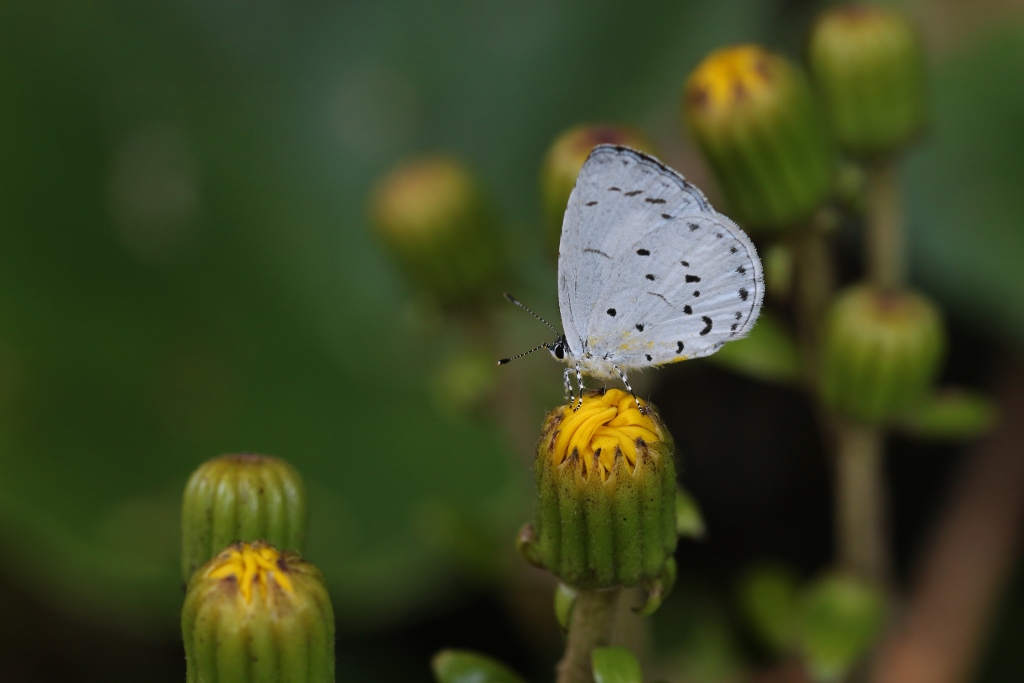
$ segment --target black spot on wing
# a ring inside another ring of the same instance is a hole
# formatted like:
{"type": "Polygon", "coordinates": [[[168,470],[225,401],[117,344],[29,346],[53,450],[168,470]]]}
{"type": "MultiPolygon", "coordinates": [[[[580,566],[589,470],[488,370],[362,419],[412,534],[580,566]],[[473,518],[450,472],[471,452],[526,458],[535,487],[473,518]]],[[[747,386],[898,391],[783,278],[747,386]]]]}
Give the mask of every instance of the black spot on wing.
{"type": "Polygon", "coordinates": [[[692,308],[689,304],[685,305],[684,304],[683,311],[685,314],[689,315],[693,313],[692,308]]]}
{"type": "Polygon", "coordinates": [[[646,256],[650,255],[650,251],[646,249],[641,248],[636,250],[637,255],[646,256]]]}
{"type": "Polygon", "coordinates": [[[664,219],[668,220],[673,218],[674,217],[669,214],[665,213],[662,213],[661,216],[664,219]]]}
{"type": "Polygon", "coordinates": [[[722,232],[716,232],[715,234],[717,239],[722,239],[724,236],[722,232]]]}
{"type": "Polygon", "coordinates": [[[645,357],[648,362],[652,361],[652,357],[650,354],[646,354],[645,357]]]}
{"type": "Polygon", "coordinates": [[[643,332],[644,328],[644,324],[639,323],[635,325],[635,329],[639,332],[643,332]]]}
{"type": "Polygon", "coordinates": [[[709,334],[711,331],[713,326],[713,322],[711,318],[707,316],[702,316],[702,321],[706,324],[699,334],[702,336],[709,334]]]}
{"type": "Polygon", "coordinates": [[[741,274],[745,274],[746,270],[744,266],[739,266],[736,270],[737,273],[741,274]]]}
{"type": "Polygon", "coordinates": [[[680,261],[681,265],[682,265],[685,267],[689,267],[689,262],[684,260],[685,261],[680,261]]]}
{"type": "Polygon", "coordinates": [[[734,246],[733,246],[731,247],[730,248],[730,253],[734,254],[737,253],[738,249],[734,246]]]}
{"type": "Polygon", "coordinates": [[[621,189],[617,187],[613,186],[608,188],[608,191],[612,191],[621,192],[621,189]]]}
{"type": "Polygon", "coordinates": [[[698,230],[701,226],[697,223],[691,222],[687,224],[691,232],[694,231],[698,230]]]}
{"type": "Polygon", "coordinates": [[[694,298],[695,297],[699,297],[700,296],[700,292],[699,290],[695,290],[693,293],[694,298]]]}
{"type": "Polygon", "coordinates": [[[653,281],[656,279],[655,275],[649,273],[645,275],[645,278],[648,280],[653,281]]]}
{"type": "Polygon", "coordinates": [[[743,313],[741,312],[736,312],[734,315],[734,317],[737,321],[742,319],[743,315],[743,313]]]}
{"type": "Polygon", "coordinates": [[[645,202],[653,204],[662,204],[666,203],[666,200],[659,198],[655,198],[649,197],[645,198],[645,202]]]}
{"type": "Polygon", "coordinates": [[[748,299],[749,293],[747,289],[741,287],[739,290],[739,295],[741,299],[741,300],[745,301],[748,299]]]}
{"type": "Polygon", "coordinates": [[[700,282],[701,278],[698,276],[690,274],[686,274],[685,277],[685,282],[690,283],[696,282],[700,282]]]}
{"type": "Polygon", "coordinates": [[[737,329],[739,325],[737,324],[739,323],[735,323],[731,325],[731,331],[734,333],[737,329]]]}
{"type": "Polygon", "coordinates": [[[614,317],[616,316],[616,309],[612,308],[608,308],[606,312],[609,316],[614,317]]]}
{"type": "Polygon", "coordinates": [[[631,197],[636,196],[640,194],[642,194],[643,190],[635,190],[633,191],[624,193],[625,195],[626,196],[631,197]]]}
{"type": "Polygon", "coordinates": [[[598,204],[598,202],[596,201],[585,202],[585,206],[593,206],[598,204]]]}
{"type": "Polygon", "coordinates": [[[681,341],[677,341],[677,346],[676,353],[678,354],[682,353],[682,352],[684,348],[684,343],[681,341]]]}

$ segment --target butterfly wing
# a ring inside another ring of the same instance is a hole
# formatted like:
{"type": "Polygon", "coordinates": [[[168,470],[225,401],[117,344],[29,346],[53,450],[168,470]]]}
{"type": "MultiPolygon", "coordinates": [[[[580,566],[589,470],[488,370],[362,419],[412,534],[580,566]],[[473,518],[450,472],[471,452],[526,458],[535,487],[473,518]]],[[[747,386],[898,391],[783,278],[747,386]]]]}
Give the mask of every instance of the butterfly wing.
{"type": "Polygon", "coordinates": [[[593,355],[615,362],[624,369],[642,367],[709,355],[728,341],[742,337],[751,329],[760,311],[764,290],[761,264],[750,238],[730,219],[710,209],[706,212],[679,216],[647,227],[638,239],[617,253],[604,274],[607,279],[586,324],[588,348],[593,355]]]}
{"type": "Polygon", "coordinates": [[[601,145],[594,148],[582,168],[570,197],[564,219],[559,252],[559,304],[565,335],[572,353],[579,356],[591,331],[591,321],[600,320],[597,309],[610,281],[619,276],[627,261],[620,264],[617,259],[646,232],[674,221],[680,216],[713,211],[702,193],[677,173],[650,156],[622,146],[601,145]]]}

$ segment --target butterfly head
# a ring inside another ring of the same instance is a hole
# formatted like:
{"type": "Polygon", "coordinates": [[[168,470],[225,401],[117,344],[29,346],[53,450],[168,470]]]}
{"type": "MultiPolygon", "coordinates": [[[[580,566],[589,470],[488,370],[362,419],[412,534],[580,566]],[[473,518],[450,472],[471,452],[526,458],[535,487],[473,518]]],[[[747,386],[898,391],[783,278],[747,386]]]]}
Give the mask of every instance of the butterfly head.
{"type": "Polygon", "coordinates": [[[544,345],[555,359],[561,362],[565,362],[569,354],[569,347],[565,336],[561,335],[558,339],[551,343],[544,345]]]}

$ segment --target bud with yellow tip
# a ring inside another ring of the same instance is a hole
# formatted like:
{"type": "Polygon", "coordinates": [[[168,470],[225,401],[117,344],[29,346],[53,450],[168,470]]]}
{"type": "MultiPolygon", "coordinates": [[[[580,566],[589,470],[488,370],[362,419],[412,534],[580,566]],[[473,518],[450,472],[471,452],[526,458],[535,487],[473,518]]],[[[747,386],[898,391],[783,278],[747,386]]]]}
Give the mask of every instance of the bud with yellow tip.
{"type": "Polygon", "coordinates": [[[460,307],[493,298],[502,266],[501,254],[492,218],[474,176],[463,164],[451,157],[439,155],[416,159],[400,165],[378,182],[371,197],[370,216],[375,231],[399,263],[410,281],[446,307],[460,307]]]}
{"type": "Polygon", "coordinates": [[[746,229],[783,230],[805,220],[826,200],[831,184],[833,160],[824,119],[803,74],[788,60],[755,45],[740,45],[719,50],[708,56],[692,73],[686,83],[682,108],[683,117],[714,171],[729,206],[729,215],[746,229]]]}
{"type": "Polygon", "coordinates": [[[281,553],[267,543],[256,542],[231,545],[195,573],[188,585],[182,616],[182,629],[187,665],[186,683],[246,683],[252,681],[267,683],[334,683],[334,619],[330,600],[320,571],[294,553],[281,553]]]}
{"type": "Polygon", "coordinates": [[[521,536],[520,548],[531,561],[549,570],[570,586],[587,590],[644,584],[652,591],[671,572],[667,567],[676,546],[676,486],[672,439],[649,404],[640,412],[632,395],[615,388],[606,392],[588,392],[578,410],[565,406],[553,410],[545,420],[535,466],[539,497],[535,523],[521,536]]]}
{"type": "Polygon", "coordinates": [[[541,190],[546,229],[547,241],[557,253],[563,220],[569,198],[583,164],[595,146],[602,144],[621,145],[653,154],[653,145],[638,131],[627,126],[599,125],[582,125],[570,129],[558,136],[547,152],[541,174],[541,190]]]}

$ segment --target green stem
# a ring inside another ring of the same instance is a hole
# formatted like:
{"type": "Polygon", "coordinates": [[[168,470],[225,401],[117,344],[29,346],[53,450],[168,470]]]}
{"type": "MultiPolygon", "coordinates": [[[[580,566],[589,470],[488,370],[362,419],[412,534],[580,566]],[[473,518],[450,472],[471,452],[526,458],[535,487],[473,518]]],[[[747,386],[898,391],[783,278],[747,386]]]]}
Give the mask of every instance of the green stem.
{"type": "Polygon", "coordinates": [[[835,502],[836,508],[837,555],[841,568],[880,587],[886,586],[889,575],[885,513],[887,507],[883,474],[884,434],[880,429],[838,419],[835,427],[836,445],[835,476],[836,480],[835,502]]]}
{"type": "Polygon", "coordinates": [[[605,590],[580,590],[572,610],[572,614],[565,652],[557,668],[557,683],[594,683],[592,670],[592,653],[595,648],[609,645],[614,630],[616,607],[622,589],[607,589],[605,590]]]}
{"type": "Polygon", "coordinates": [[[902,286],[906,280],[904,233],[904,219],[898,168],[895,159],[885,159],[872,164],[867,170],[867,199],[865,217],[865,250],[867,275],[870,282],[885,289],[896,289],[902,286]]]}
{"type": "Polygon", "coordinates": [[[804,378],[810,391],[815,391],[819,360],[819,335],[825,312],[833,296],[835,287],[830,245],[828,240],[825,214],[819,213],[801,228],[793,244],[796,271],[796,300],[799,343],[804,364],[804,378]]]}

